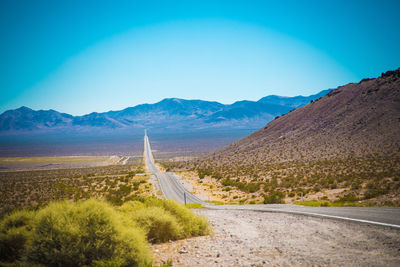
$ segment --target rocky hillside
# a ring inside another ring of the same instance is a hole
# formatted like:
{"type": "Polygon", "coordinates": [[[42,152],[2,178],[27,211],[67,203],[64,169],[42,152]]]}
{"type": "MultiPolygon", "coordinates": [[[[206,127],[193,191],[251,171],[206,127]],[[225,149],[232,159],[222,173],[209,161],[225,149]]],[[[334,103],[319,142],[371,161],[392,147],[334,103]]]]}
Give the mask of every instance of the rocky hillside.
{"type": "Polygon", "coordinates": [[[312,205],[377,205],[400,206],[400,69],[383,73],[381,77],[374,79],[365,79],[360,82],[342,86],[305,106],[301,107],[275,119],[261,129],[247,137],[220,149],[197,161],[170,164],[169,168],[184,169],[197,172],[200,185],[209,186],[225,202],[252,203],[279,203],[283,201],[291,203],[301,200],[320,201],[312,205]]]}
{"type": "Polygon", "coordinates": [[[280,162],[296,160],[313,160],[334,158],[370,156],[374,155],[387,156],[400,155],[400,68],[395,71],[388,71],[378,78],[374,79],[365,79],[358,83],[353,83],[339,87],[309,104],[277,118],[264,127],[251,135],[212,154],[208,159],[213,159],[224,164],[263,163],[280,162]]]}

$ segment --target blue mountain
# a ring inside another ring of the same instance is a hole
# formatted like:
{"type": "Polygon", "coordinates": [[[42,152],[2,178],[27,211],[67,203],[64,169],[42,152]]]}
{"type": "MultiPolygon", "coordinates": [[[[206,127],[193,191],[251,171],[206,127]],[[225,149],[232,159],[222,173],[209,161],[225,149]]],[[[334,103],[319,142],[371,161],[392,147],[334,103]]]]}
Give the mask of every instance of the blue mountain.
{"type": "Polygon", "coordinates": [[[58,131],[104,131],[123,130],[161,129],[166,131],[171,130],[183,130],[187,131],[203,129],[259,129],[276,117],[287,113],[291,110],[302,106],[327,94],[331,90],[324,90],[315,95],[305,96],[285,97],[273,95],[267,96],[257,101],[240,101],[227,105],[212,101],[194,100],[188,100],[176,98],[168,98],[154,104],[143,104],[117,111],[112,111],[101,113],[94,112],[83,116],[74,116],[52,110],[40,110],[36,111],[26,107],[21,107],[14,110],[9,110],[0,115],[0,133],[10,133],[58,131]]]}

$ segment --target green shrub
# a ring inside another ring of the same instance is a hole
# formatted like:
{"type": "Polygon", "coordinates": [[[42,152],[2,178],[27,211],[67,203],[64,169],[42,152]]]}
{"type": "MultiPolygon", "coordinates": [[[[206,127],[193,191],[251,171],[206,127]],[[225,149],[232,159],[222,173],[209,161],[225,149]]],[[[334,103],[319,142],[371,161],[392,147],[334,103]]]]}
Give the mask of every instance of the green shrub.
{"type": "Polygon", "coordinates": [[[1,221],[0,245],[2,261],[25,266],[39,265],[54,266],[81,266],[85,265],[110,266],[128,266],[147,265],[151,264],[151,254],[145,238],[145,232],[127,220],[110,205],[100,201],[91,200],[73,204],[66,202],[55,202],[50,204],[37,212],[27,212],[23,211],[11,214],[1,221]]]}
{"type": "Polygon", "coordinates": [[[353,193],[349,193],[339,198],[340,199],[336,202],[352,202],[357,201],[360,199],[353,193]]]}
{"type": "Polygon", "coordinates": [[[194,209],[199,209],[203,208],[202,204],[198,203],[189,203],[185,205],[187,208],[194,209]]]}
{"type": "Polygon", "coordinates": [[[23,210],[21,211],[17,211],[12,213],[1,221],[0,228],[0,261],[12,261],[19,260],[22,258],[24,250],[26,243],[30,240],[31,232],[31,223],[33,218],[34,212],[30,211],[23,210]]]}
{"type": "Polygon", "coordinates": [[[264,204],[277,204],[284,203],[284,201],[283,199],[285,195],[283,192],[271,190],[272,191],[269,191],[267,195],[264,195],[264,204]]]}
{"type": "Polygon", "coordinates": [[[224,186],[233,186],[244,192],[248,193],[252,193],[257,192],[260,188],[261,183],[257,183],[251,182],[250,183],[242,182],[239,180],[235,180],[237,181],[227,178],[226,178],[220,183],[224,186]]]}
{"type": "Polygon", "coordinates": [[[211,171],[207,169],[198,169],[197,172],[200,179],[202,179],[206,176],[210,176],[211,175],[211,171]]]}
{"type": "Polygon", "coordinates": [[[125,202],[120,208],[119,206],[119,210],[125,213],[133,212],[146,207],[144,203],[139,201],[138,201],[134,200],[136,201],[131,201],[125,202]]]}
{"type": "Polygon", "coordinates": [[[324,201],[320,202],[320,204],[321,207],[326,207],[330,206],[330,203],[327,201],[324,201]]]}
{"type": "Polygon", "coordinates": [[[176,218],[162,208],[160,207],[148,207],[146,208],[137,210],[133,213],[131,213],[131,218],[141,227],[145,230],[147,234],[147,238],[150,242],[155,243],[166,242],[170,240],[177,240],[183,236],[181,224],[180,226],[176,218]]]}
{"type": "Polygon", "coordinates": [[[171,200],[163,200],[152,198],[137,198],[141,201],[129,201],[118,207],[112,206],[105,201],[91,200],[74,203],[64,201],[51,203],[37,211],[21,211],[15,212],[3,218],[0,222],[0,265],[23,266],[41,265],[50,266],[146,266],[151,265],[151,255],[147,241],[154,242],[164,242],[169,240],[206,234],[210,232],[207,220],[197,216],[188,208],[171,200]]]}
{"type": "Polygon", "coordinates": [[[175,201],[171,200],[162,200],[154,198],[147,198],[144,202],[146,206],[150,207],[154,206],[163,208],[174,216],[175,216],[178,222],[182,226],[183,232],[183,237],[189,237],[203,235],[208,234],[210,230],[208,225],[208,221],[204,218],[196,215],[189,209],[175,201]]]}
{"type": "Polygon", "coordinates": [[[326,207],[330,206],[330,202],[326,201],[321,201],[311,200],[309,201],[298,201],[294,204],[299,205],[307,206],[318,207],[326,207]]]}
{"type": "Polygon", "coordinates": [[[35,263],[40,263],[46,265],[59,265],[78,266],[94,264],[95,261],[108,260],[123,262],[122,266],[145,264],[150,262],[150,253],[146,243],[144,232],[132,224],[128,225],[115,210],[108,203],[92,200],[90,200],[73,205],[67,202],[60,202],[52,203],[37,213],[36,220],[35,220],[33,240],[32,246],[28,253],[28,258],[35,263]]]}

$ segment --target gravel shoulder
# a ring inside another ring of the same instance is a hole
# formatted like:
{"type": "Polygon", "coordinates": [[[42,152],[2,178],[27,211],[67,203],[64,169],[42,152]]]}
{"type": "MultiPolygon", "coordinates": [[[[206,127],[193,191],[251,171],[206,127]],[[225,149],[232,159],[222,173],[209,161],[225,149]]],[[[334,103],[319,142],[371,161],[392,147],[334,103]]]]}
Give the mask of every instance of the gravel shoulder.
{"type": "Polygon", "coordinates": [[[201,209],[194,212],[208,218],[214,230],[212,235],[153,245],[153,252],[157,264],[171,260],[174,266],[313,266],[400,266],[400,230],[384,227],[296,215],[276,213],[230,210],[215,210],[201,209]]]}

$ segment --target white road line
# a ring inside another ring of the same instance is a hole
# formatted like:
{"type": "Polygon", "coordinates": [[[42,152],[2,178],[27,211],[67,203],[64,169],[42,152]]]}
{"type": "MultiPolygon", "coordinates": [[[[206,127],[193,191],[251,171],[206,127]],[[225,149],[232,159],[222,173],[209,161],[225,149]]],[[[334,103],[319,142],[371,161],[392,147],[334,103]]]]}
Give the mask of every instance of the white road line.
{"type": "Polygon", "coordinates": [[[268,212],[283,213],[300,215],[316,217],[324,218],[333,219],[363,223],[374,225],[382,226],[400,229],[400,225],[385,223],[378,222],[374,221],[359,219],[352,218],[340,216],[322,214],[309,212],[294,211],[278,209],[274,209],[246,208],[238,206],[239,207],[224,207],[223,205],[217,206],[206,205],[205,208],[212,209],[236,210],[246,210],[260,212],[268,212]]]}

